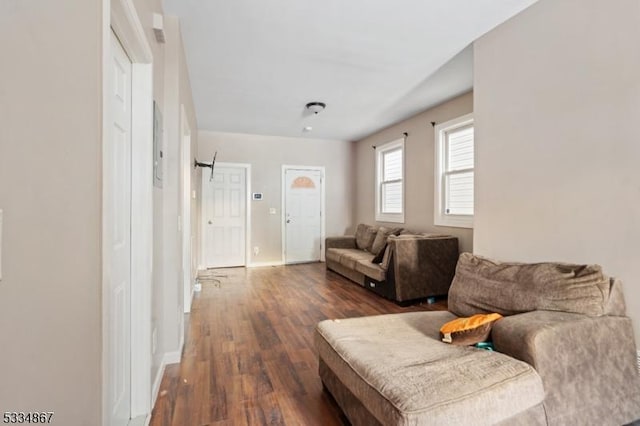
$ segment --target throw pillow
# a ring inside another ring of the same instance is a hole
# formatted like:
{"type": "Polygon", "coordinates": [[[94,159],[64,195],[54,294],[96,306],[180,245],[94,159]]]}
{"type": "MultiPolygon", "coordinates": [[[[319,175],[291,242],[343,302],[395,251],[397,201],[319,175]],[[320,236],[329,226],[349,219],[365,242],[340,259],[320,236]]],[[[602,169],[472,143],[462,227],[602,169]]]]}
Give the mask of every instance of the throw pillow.
{"type": "Polygon", "coordinates": [[[383,250],[387,243],[387,238],[391,235],[396,235],[402,231],[402,228],[388,228],[383,226],[378,229],[375,238],[369,251],[377,256],[381,250],[383,250]]]}
{"type": "Polygon", "coordinates": [[[357,248],[363,250],[367,250],[372,244],[376,236],[377,232],[377,227],[373,227],[369,225],[365,224],[358,224],[356,232],[356,244],[357,248]]]}
{"type": "Polygon", "coordinates": [[[465,318],[458,318],[444,324],[440,330],[440,336],[443,342],[463,346],[473,345],[487,340],[491,331],[492,326],[494,322],[502,318],[501,314],[493,313],[488,314],[478,314],[465,318]]]}
{"type": "Polygon", "coordinates": [[[385,253],[387,249],[387,245],[386,242],[384,246],[372,260],[372,263],[377,264],[378,264],[382,263],[385,253]]]}
{"type": "Polygon", "coordinates": [[[604,275],[600,266],[559,263],[552,262],[530,263],[501,262],[468,253],[462,253],[459,258],[455,274],[448,296],[448,310],[458,316],[465,317],[480,313],[488,313],[495,312],[505,316],[538,310],[569,312],[592,316],[599,316],[604,314],[610,291],[609,278],[604,275]]]}

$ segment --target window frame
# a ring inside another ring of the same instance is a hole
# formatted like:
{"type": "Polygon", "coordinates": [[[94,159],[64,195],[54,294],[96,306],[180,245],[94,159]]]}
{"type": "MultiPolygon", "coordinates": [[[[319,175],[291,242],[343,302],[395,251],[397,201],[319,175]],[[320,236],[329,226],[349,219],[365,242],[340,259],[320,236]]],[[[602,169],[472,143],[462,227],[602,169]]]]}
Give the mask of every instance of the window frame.
{"type": "MultiPolygon", "coordinates": [[[[475,129],[473,113],[470,113],[437,125],[435,127],[435,162],[434,211],[434,225],[441,226],[468,228],[473,228],[474,215],[455,215],[445,213],[445,198],[447,194],[445,186],[445,175],[473,172],[474,186],[475,189],[475,157],[474,159],[474,168],[451,172],[447,172],[446,168],[447,152],[447,133],[457,129],[471,125],[474,126],[474,158],[475,156],[475,129]]],[[[474,213],[475,215],[475,195],[474,197],[474,213]]]]}
{"type": "Polygon", "coordinates": [[[375,220],[380,222],[405,223],[405,169],[406,162],[405,147],[405,139],[401,138],[393,141],[388,142],[380,146],[376,147],[375,154],[375,220]],[[388,213],[382,212],[382,185],[396,182],[402,182],[401,209],[401,213],[388,213]],[[396,179],[387,181],[383,181],[383,159],[385,154],[399,149],[402,153],[402,162],[401,179],[396,179]]]}

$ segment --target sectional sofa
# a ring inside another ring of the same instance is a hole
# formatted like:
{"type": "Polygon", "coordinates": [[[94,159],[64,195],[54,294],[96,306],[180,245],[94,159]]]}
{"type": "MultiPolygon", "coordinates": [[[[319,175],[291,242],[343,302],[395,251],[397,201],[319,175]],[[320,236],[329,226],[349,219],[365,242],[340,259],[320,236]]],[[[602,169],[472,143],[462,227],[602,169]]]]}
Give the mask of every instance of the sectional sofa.
{"type": "Polygon", "coordinates": [[[325,244],[326,268],[340,274],[382,296],[403,305],[432,296],[446,295],[454,275],[458,254],[458,239],[449,235],[431,234],[416,234],[399,228],[377,227],[359,223],[355,235],[327,238],[325,244]]]}
{"type": "Polygon", "coordinates": [[[636,364],[636,349],[631,321],[626,315],[621,283],[604,275],[598,265],[575,265],[556,263],[523,264],[498,262],[465,253],[460,256],[448,301],[448,311],[418,312],[324,321],[318,324],[315,336],[319,357],[319,373],[323,383],[353,425],[605,425],[618,426],[640,419],[640,376],[636,364]],[[494,323],[491,335],[495,351],[488,351],[469,346],[457,346],[442,342],[439,332],[441,326],[452,319],[496,311],[504,317],[494,323]]]}

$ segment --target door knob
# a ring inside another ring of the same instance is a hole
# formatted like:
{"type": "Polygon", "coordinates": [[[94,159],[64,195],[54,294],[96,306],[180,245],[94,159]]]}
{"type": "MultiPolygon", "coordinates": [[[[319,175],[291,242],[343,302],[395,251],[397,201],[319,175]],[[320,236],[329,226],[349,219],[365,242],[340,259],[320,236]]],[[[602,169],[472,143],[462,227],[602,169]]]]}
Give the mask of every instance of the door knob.
{"type": "Polygon", "coordinates": [[[209,219],[208,224],[210,224],[211,226],[212,222],[211,219],[210,221],[209,219]]]}
{"type": "Polygon", "coordinates": [[[290,223],[292,221],[289,219],[287,219],[286,223],[290,223]]]}

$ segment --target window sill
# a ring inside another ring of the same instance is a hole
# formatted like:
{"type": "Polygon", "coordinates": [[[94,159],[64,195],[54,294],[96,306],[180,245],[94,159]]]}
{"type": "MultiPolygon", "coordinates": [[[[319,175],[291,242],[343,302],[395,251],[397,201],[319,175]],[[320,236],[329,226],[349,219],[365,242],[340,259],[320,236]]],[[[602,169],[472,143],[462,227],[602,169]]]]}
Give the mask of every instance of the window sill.
{"type": "Polygon", "coordinates": [[[434,221],[434,226],[455,227],[473,229],[473,216],[470,217],[466,216],[442,216],[440,217],[436,217],[434,221]]]}
{"type": "Polygon", "coordinates": [[[378,222],[404,223],[405,223],[404,213],[397,214],[383,213],[376,213],[375,220],[378,222]]]}

